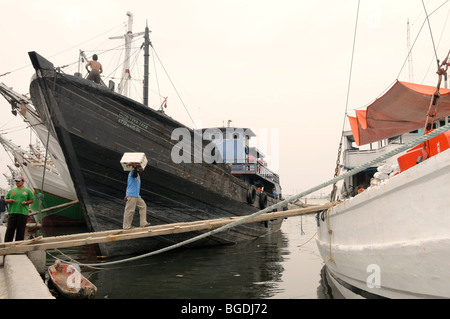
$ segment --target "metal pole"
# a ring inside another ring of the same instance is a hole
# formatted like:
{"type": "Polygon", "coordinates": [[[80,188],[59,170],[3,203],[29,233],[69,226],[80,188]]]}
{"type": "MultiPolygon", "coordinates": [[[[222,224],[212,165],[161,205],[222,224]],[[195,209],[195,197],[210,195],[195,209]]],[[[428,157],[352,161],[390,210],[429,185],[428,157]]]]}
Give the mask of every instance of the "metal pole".
{"type": "Polygon", "coordinates": [[[144,74],[143,95],[143,104],[148,107],[148,98],[149,78],[149,48],[150,44],[149,35],[149,29],[147,24],[146,23],[145,33],[144,40],[145,38],[144,45],[144,74]]]}

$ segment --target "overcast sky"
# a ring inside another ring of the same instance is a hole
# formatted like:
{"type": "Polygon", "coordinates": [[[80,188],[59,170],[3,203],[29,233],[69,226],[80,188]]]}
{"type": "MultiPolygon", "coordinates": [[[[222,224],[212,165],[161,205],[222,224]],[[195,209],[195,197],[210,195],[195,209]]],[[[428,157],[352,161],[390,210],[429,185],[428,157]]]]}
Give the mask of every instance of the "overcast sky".
{"type": "MultiPolygon", "coordinates": [[[[205,127],[221,126],[229,120],[234,127],[251,127],[259,137],[257,146],[266,154],[269,164],[280,176],[284,194],[299,193],[333,178],[345,113],[358,0],[313,0],[162,0],[140,1],[74,1],[70,0],[10,1],[0,0],[0,34],[2,42],[0,53],[0,74],[11,73],[0,77],[0,81],[22,93],[28,93],[30,79],[33,73],[27,52],[35,51],[51,60],[56,66],[71,65],[65,72],[76,72],[79,49],[98,54],[108,76],[116,68],[108,60],[112,53],[102,54],[102,48],[119,45],[121,40],[108,40],[109,36],[125,34],[126,11],[134,13],[133,32],[144,31],[146,20],[152,32],[150,36],[155,49],[178,93],[174,91],[163,70],[152,72],[151,91],[168,97],[167,114],[193,128],[191,118],[199,125],[205,127]]],[[[431,85],[437,84],[435,50],[440,60],[444,59],[450,48],[449,26],[447,22],[450,6],[445,0],[423,0],[428,14],[439,8],[430,16],[431,34],[426,18],[422,0],[381,1],[364,0],[360,4],[352,76],[348,100],[348,112],[365,106],[383,93],[396,79],[431,85]],[[410,23],[410,40],[414,45],[412,53],[412,75],[407,62],[407,19],[410,23]]],[[[0,132],[25,148],[29,142],[30,134],[20,118],[11,115],[9,103],[0,97],[0,132]]],[[[11,159],[0,149],[0,173],[6,172],[11,159]]],[[[149,106],[157,108],[161,99],[151,92],[149,106]]],[[[0,175],[0,186],[6,187],[6,180],[0,175]]],[[[139,74],[132,74],[133,79],[139,79],[139,74]]]]}

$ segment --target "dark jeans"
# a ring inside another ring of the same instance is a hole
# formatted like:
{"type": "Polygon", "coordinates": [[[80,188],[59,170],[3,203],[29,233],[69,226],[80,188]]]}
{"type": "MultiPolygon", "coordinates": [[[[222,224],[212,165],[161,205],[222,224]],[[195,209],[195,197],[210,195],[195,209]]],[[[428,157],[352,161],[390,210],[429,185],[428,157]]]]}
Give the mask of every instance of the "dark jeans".
{"type": "Polygon", "coordinates": [[[16,241],[24,240],[26,225],[28,219],[28,215],[18,214],[9,214],[7,223],[7,227],[5,235],[4,242],[12,242],[14,238],[14,233],[16,233],[15,240],[16,241]]]}

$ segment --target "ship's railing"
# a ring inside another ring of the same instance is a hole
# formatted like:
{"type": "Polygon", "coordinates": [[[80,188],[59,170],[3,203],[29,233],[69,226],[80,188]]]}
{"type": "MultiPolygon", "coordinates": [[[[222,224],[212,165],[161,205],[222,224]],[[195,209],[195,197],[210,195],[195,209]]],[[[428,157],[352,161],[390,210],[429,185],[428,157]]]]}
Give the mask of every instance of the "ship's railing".
{"type": "Polygon", "coordinates": [[[273,182],[279,184],[279,176],[267,167],[258,162],[254,163],[247,162],[245,163],[232,163],[232,174],[255,174],[264,177],[264,178],[273,182]]]}

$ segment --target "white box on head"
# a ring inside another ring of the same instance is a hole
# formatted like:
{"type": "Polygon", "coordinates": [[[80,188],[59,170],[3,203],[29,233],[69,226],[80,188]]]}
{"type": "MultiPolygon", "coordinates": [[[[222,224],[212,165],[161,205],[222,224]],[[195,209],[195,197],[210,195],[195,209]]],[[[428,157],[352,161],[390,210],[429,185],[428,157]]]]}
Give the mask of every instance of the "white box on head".
{"type": "Polygon", "coordinates": [[[129,164],[134,163],[135,163],[139,165],[144,170],[146,166],[148,161],[147,160],[145,153],[135,152],[125,152],[122,157],[121,161],[120,162],[125,172],[126,171],[131,171],[133,168],[133,166],[129,164]]]}

